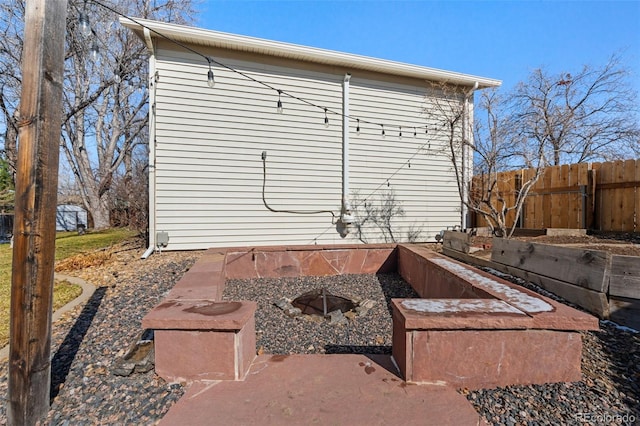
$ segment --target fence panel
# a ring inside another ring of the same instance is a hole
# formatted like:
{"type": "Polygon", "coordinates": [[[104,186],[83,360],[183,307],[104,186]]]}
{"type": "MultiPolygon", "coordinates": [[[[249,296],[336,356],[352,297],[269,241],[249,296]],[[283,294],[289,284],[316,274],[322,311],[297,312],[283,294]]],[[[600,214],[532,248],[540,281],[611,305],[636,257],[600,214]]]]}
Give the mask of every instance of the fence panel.
{"type": "Polygon", "coordinates": [[[626,183],[634,182],[636,173],[637,162],[634,160],[628,160],[623,163],[624,169],[622,181],[624,185],[622,192],[621,231],[629,232],[633,232],[635,228],[635,200],[637,189],[637,187],[628,185],[626,183]]]}
{"type": "MultiPolygon", "coordinates": [[[[519,227],[536,229],[553,228],[567,228],[572,229],[587,228],[606,231],[640,232],[638,216],[640,212],[640,159],[600,163],[583,163],[549,167],[545,169],[537,182],[531,189],[521,213],[519,227]]],[[[500,196],[506,200],[508,206],[512,206],[523,183],[534,177],[534,170],[517,170],[498,174],[497,188],[500,196]]],[[[507,217],[507,226],[511,226],[517,219],[514,212],[510,212],[507,217]]],[[[486,221],[476,215],[476,226],[487,226],[486,221]]],[[[472,185],[477,185],[481,181],[481,177],[475,177],[472,185]]],[[[493,198],[494,206],[498,207],[497,198],[493,198]]]]}

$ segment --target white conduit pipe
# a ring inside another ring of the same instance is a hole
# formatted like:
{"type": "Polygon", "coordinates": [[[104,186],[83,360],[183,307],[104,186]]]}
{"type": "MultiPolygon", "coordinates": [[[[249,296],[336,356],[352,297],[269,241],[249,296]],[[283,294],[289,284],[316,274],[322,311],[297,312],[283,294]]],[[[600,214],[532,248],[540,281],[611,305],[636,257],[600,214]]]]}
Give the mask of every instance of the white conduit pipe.
{"type": "Polygon", "coordinates": [[[155,63],[155,53],[153,43],[150,32],[147,28],[144,28],[144,33],[146,44],[150,54],[149,61],[149,80],[153,85],[149,89],[149,164],[148,168],[149,172],[149,197],[148,232],[149,246],[141,257],[143,259],[148,258],[155,250],[156,233],[155,218],[156,220],[155,177],[155,104],[156,100],[155,95],[156,88],[155,63]]]}
{"type": "Polygon", "coordinates": [[[479,87],[479,83],[477,80],[471,89],[465,94],[464,103],[464,123],[463,127],[462,162],[461,170],[462,174],[461,209],[461,227],[464,231],[469,226],[468,209],[466,204],[468,195],[468,184],[470,179],[470,175],[468,165],[470,161],[469,156],[469,148],[466,143],[471,143],[473,136],[473,132],[471,118],[471,111],[469,103],[470,98],[479,87]]]}
{"type": "Polygon", "coordinates": [[[342,152],[342,203],[340,220],[345,225],[351,224],[354,220],[351,214],[351,207],[349,197],[349,85],[351,74],[346,73],[343,82],[343,110],[342,143],[343,141],[342,152]]]}

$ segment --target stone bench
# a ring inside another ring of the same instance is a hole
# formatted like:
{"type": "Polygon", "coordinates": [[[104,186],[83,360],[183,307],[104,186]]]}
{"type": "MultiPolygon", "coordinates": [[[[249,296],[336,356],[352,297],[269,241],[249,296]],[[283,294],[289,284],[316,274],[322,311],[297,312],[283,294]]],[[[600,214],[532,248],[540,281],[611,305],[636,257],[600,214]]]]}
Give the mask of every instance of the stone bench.
{"type": "Polygon", "coordinates": [[[598,330],[598,322],[596,318],[470,266],[453,260],[421,247],[400,245],[398,255],[398,269],[403,278],[412,285],[422,299],[393,299],[393,356],[407,382],[439,384],[475,389],[510,385],[573,381],[581,380],[580,368],[582,345],[580,330],[598,330]]]}

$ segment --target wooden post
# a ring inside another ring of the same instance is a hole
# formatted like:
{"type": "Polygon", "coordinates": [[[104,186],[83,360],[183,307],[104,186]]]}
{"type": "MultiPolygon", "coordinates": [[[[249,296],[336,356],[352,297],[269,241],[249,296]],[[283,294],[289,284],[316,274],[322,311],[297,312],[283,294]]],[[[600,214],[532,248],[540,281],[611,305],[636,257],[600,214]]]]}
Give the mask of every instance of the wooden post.
{"type": "Polygon", "coordinates": [[[55,248],[55,215],[57,195],[59,146],[61,137],[63,67],[64,63],[64,37],[66,25],[66,0],[28,0],[26,4],[22,75],[22,91],[19,112],[19,144],[16,183],[13,260],[12,267],[8,407],[7,413],[9,425],[33,425],[47,415],[49,408],[51,365],[50,361],[52,296],[55,248]]]}

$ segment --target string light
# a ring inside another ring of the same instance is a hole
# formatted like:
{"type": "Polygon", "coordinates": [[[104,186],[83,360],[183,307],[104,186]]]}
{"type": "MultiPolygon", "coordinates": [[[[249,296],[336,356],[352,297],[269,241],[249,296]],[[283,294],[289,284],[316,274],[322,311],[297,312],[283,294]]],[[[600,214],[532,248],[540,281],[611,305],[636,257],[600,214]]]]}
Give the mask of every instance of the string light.
{"type": "Polygon", "coordinates": [[[98,59],[99,55],[99,48],[98,44],[96,40],[93,40],[93,41],[89,50],[90,55],[93,60],[95,61],[98,59]]]}
{"type": "MultiPolygon", "coordinates": [[[[138,25],[142,28],[146,29],[164,39],[186,50],[203,58],[208,62],[209,68],[207,75],[207,82],[210,87],[215,87],[215,77],[212,65],[214,64],[226,69],[247,79],[270,89],[278,91],[279,95],[279,103],[282,103],[281,98],[283,94],[300,102],[325,111],[325,124],[328,128],[328,112],[350,119],[356,118],[329,109],[315,104],[305,99],[284,91],[278,89],[243,72],[233,68],[212,58],[207,56],[191,47],[171,38],[162,33],[139,22],[134,18],[132,18],[97,0],[85,0],[85,7],[79,17],[80,28],[83,32],[86,27],[91,33],[87,16],[84,11],[86,7],[86,2],[89,1],[101,7],[127,19],[138,25]]],[[[385,136],[384,124],[381,124],[365,120],[357,119],[357,132],[361,124],[379,125],[383,128],[381,132],[383,137],[385,136]]],[[[426,126],[414,126],[414,136],[417,136],[417,128],[425,128],[425,134],[427,134],[426,126]]],[[[401,128],[401,126],[392,126],[401,128]]]]}
{"type": "MultiPolygon", "coordinates": [[[[280,113],[282,105],[281,98],[282,93],[290,97],[310,106],[323,109],[325,115],[324,119],[325,127],[329,127],[328,112],[328,108],[319,106],[307,100],[289,93],[276,89],[268,84],[253,77],[205,55],[192,48],[173,39],[147,26],[101,2],[96,0],[89,0],[101,7],[127,19],[170,42],[179,46],[190,52],[202,57],[207,60],[209,67],[207,75],[208,85],[213,88],[215,84],[215,78],[212,67],[214,63],[251,81],[273,90],[277,90],[279,95],[277,105],[280,113]]],[[[79,15],[79,25],[83,34],[90,35],[91,31],[90,25],[86,11],[86,0],[83,10],[79,15]]],[[[430,142],[424,142],[406,163],[411,169],[410,159],[414,157],[428,144],[428,150],[431,146],[430,142]]],[[[384,181],[363,200],[366,206],[366,200],[381,188],[384,184],[384,181]]],[[[387,178],[386,183],[388,188],[390,185],[389,178],[395,176],[403,166],[401,166],[387,178]]],[[[424,128],[427,135],[428,133],[428,126],[414,126],[414,137],[417,137],[417,128],[424,128]]],[[[92,46],[91,54],[98,55],[98,46],[95,42],[92,46]]],[[[349,119],[353,119],[348,115],[342,114],[338,112],[333,111],[331,112],[349,119]]],[[[360,134],[360,119],[356,119],[357,123],[356,132],[360,134]]],[[[380,124],[383,139],[385,136],[384,124],[380,124]]],[[[376,123],[363,120],[363,123],[374,125],[376,123]]],[[[401,126],[398,126],[400,137],[402,133],[401,126]]]]}
{"type": "Polygon", "coordinates": [[[206,57],[207,61],[208,61],[209,69],[207,75],[207,82],[209,87],[212,88],[215,86],[215,78],[214,73],[212,67],[212,59],[208,57],[206,57]]]}
{"type": "Polygon", "coordinates": [[[283,105],[281,99],[282,90],[278,90],[278,95],[277,108],[277,112],[280,114],[284,113],[283,112],[283,105]]]}
{"type": "Polygon", "coordinates": [[[81,33],[86,37],[90,36],[91,34],[91,28],[89,19],[86,10],[86,0],[84,2],[83,9],[79,14],[78,21],[81,33]]]}

